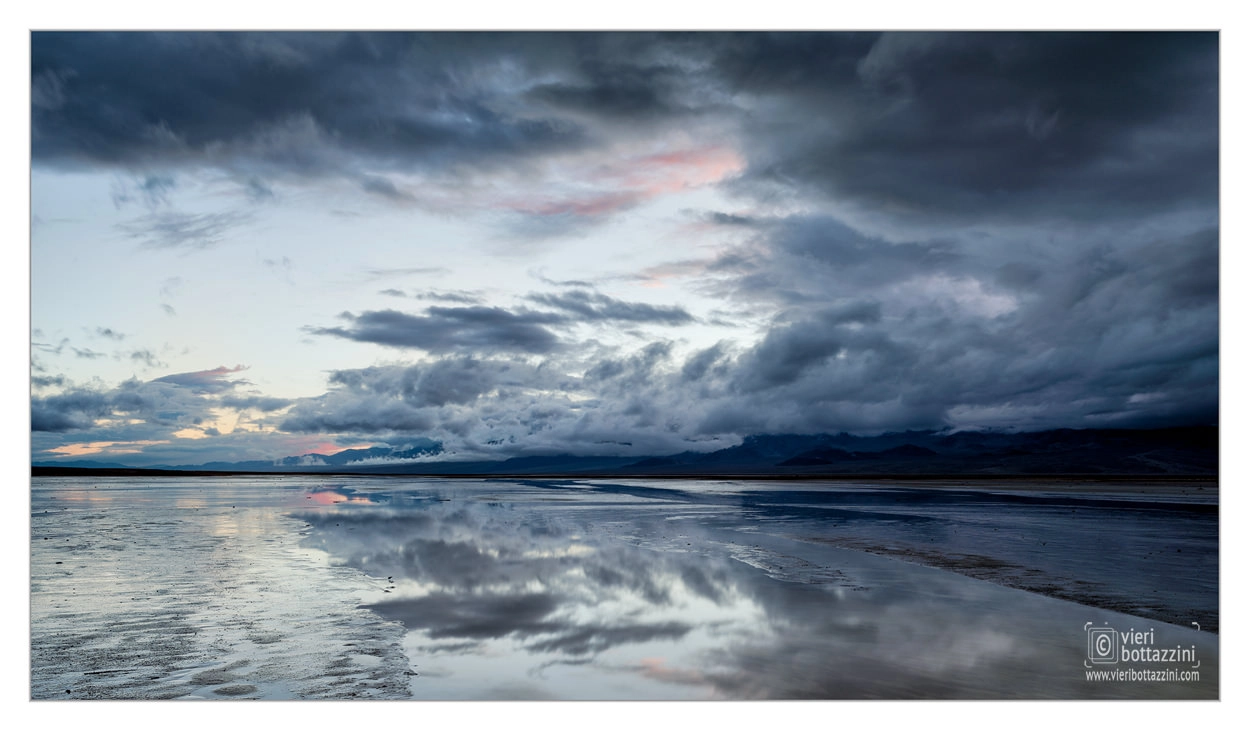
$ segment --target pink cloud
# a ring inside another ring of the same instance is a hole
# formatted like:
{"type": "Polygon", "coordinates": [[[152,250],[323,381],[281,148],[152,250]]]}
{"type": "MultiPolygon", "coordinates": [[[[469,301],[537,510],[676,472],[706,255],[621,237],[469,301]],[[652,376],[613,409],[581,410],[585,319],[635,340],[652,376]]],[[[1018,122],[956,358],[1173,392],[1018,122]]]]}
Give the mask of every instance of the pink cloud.
{"type": "Polygon", "coordinates": [[[584,181],[587,189],[552,192],[537,191],[532,194],[504,198],[498,206],[519,213],[543,216],[573,215],[583,217],[606,216],[635,207],[660,196],[701,187],[719,182],[741,170],[745,164],[736,151],[723,147],[706,147],[631,157],[598,164],[583,170],[574,169],[561,172],[569,179],[584,181]]]}
{"type": "Polygon", "coordinates": [[[248,366],[238,365],[233,368],[221,366],[211,370],[174,374],[155,379],[154,382],[165,383],[192,388],[199,392],[215,393],[230,389],[237,385],[249,383],[244,380],[229,381],[225,380],[225,376],[245,370],[248,366]]]}

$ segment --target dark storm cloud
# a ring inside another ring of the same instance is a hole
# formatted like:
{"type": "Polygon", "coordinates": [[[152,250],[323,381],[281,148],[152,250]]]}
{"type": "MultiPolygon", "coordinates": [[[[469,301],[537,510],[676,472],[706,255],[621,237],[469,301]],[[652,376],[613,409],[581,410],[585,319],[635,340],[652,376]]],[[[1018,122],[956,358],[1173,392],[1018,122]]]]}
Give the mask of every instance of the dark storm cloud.
{"type": "Polygon", "coordinates": [[[652,322],[671,325],[678,325],[693,322],[694,318],[684,309],[678,306],[656,306],[643,303],[626,302],[597,293],[578,290],[561,294],[534,294],[527,297],[530,301],[570,313],[583,321],[652,322]]]}
{"type": "Polygon", "coordinates": [[[393,310],[367,311],[357,315],[343,313],[342,317],[352,324],[346,328],[309,328],[313,333],[401,348],[415,348],[433,352],[463,350],[507,351],[541,353],[551,352],[559,347],[559,340],[547,327],[566,321],[560,316],[535,312],[514,313],[500,308],[478,306],[474,307],[429,307],[424,315],[411,315],[393,310]]]}
{"type": "MultiPolygon", "coordinates": [[[[542,369],[513,367],[505,385],[500,364],[490,359],[446,362],[447,379],[424,381],[438,369],[342,371],[331,380],[348,389],[318,403],[315,412],[326,415],[352,412],[367,433],[380,433],[399,407],[424,416],[420,423],[446,444],[480,456],[559,452],[657,454],[720,446],[744,435],[767,432],[877,431],[982,427],[1029,429],[1213,423],[1218,419],[1218,228],[1167,224],[1091,232],[1078,228],[1040,238],[1008,234],[988,243],[980,236],[894,242],[868,235],[823,215],[761,221],[744,244],[703,265],[704,285],[745,309],[785,307],[769,319],[754,344],[727,342],[693,353],[681,353],[668,341],[653,342],[631,351],[553,350],[542,369]]],[[[573,305],[591,307],[594,297],[566,301],[553,294],[531,302],[571,304],[559,315],[574,318],[573,305]]]]}
{"type": "MultiPolygon", "coordinates": [[[[345,314],[346,326],[309,328],[314,333],[449,356],[439,363],[336,371],[324,396],[292,402],[283,430],[390,436],[418,431],[477,456],[603,452],[608,441],[644,455],[722,446],[750,433],[993,426],[1018,429],[1216,422],[1219,396],[1218,34],[1100,33],[396,34],[33,34],[32,39],[32,149],[36,165],[104,165],[147,170],[126,190],[153,208],[126,231],[150,244],[196,247],[224,238],[235,223],[174,213],[163,202],[177,166],[220,168],[238,182],[332,176],[390,199],[418,189],[401,173],[447,173],[444,183],[507,167],[519,175],[548,156],[598,150],[677,131],[732,147],[746,165],[721,191],[737,195],[732,212],[706,212],[694,224],[718,238],[707,260],[686,251],[637,275],[643,279],[679,278],[734,310],[741,339],[692,353],[666,341],[617,350],[572,340],[575,324],[693,324],[687,309],[625,302],[597,294],[586,281],[544,282],[578,291],[529,295],[544,311],[490,307],[475,292],[409,292],[413,298],[457,303],[410,314],[389,310],[345,314]],[[508,362],[501,354],[546,358],[540,367],[508,362]]],[[[642,187],[520,201],[521,224],[549,233],[615,214],[645,199],[642,187]]],[[[89,423],[103,408],[76,391],[72,400],[32,402],[32,422],[62,430],[89,423]]],[[[371,279],[441,273],[425,267],[368,270],[371,279]]],[[[59,354],[66,343],[33,347],[59,354]]]]}
{"type": "Polygon", "coordinates": [[[871,213],[920,221],[926,216],[946,221],[1035,220],[1056,216],[1087,220],[1149,212],[1154,206],[1213,205],[1218,179],[1218,36],[1213,33],[890,33],[871,39],[836,34],[812,37],[746,36],[719,59],[722,72],[765,94],[764,82],[776,83],[773,113],[748,122],[749,169],[742,182],[858,202],[871,213]]]}
{"type": "MultiPolygon", "coordinates": [[[[379,170],[434,171],[462,166],[513,165],[548,154],[584,149],[643,127],[676,128],[703,114],[736,131],[748,155],[740,189],[783,199],[814,196],[857,203],[870,215],[967,221],[1041,219],[1054,215],[1086,220],[1182,204],[1206,204],[1216,193],[1218,165],[1218,35],[1213,33],[1025,33],[749,33],[645,34],[37,33],[32,36],[32,149],[36,163],[141,165],[194,163],[231,168],[248,182],[272,173],[303,176],[336,175],[356,180],[369,191],[400,200],[406,194],[379,170]]],[[[144,186],[158,195],[166,178],[153,174],[144,186]]]]}
{"type": "Polygon", "coordinates": [[[438,406],[468,403],[499,386],[517,380],[529,369],[520,364],[471,358],[442,359],[431,364],[406,367],[374,367],[357,370],[334,371],[329,378],[331,386],[342,386],[352,391],[397,397],[415,406],[438,406]]]}
{"type": "Polygon", "coordinates": [[[671,352],[672,344],[667,342],[656,342],[648,345],[634,355],[626,358],[606,358],[601,360],[586,372],[586,380],[591,381],[615,381],[618,386],[632,387],[642,385],[653,376],[657,367],[666,361],[671,352]]]}
{"type": "Polygon", "coordinates": [[[896,242],[865,234],[828,215],[795,215],[778,219],[759,219],[751,228],[753,232],[747,245],[727,248],[713,261],[687,264],[700,269],[711,282],[710,291],[719,296],[754,302],[766,301],[785,306],[824,306],[830,301],[882,291],[921,276],[962,275],[971,270],[980,274],[981,260],[963,252],[959,244],[947,239],[896,242]]]}
{"type": "MultiPolygon", "coordinates": [[[[1218,417],[1218,245],[1214,229],[1195,234],[1141,241],[1136,238],[1097,250],[1046,251],[1041,259],[1022,258],[1028,287],[1007,290],[993,280],[1002,265],[944,254],[942,269],[913,268],[904,258],[877,272],[878,285],[864,284],[855,267],[841,268],[783,240],[738,278],[790,276],[795,292],[817,292],[821,286],[839,297],[804,297],[770,322],[754,345],[724,343],[693,353],[680,353],[671,342],[654,342],[626,353],[604,350],[591,356],[559,350],[538,366],[489,358],[452,358],[413,367],[393,366],[335,372],[326,396],[297,402],[283,429],[415,433],[442,441],[451,452],[487,458],[527,454],[665,454],[724,446],[747,434],[990,427],[1027,429],[1213,423],[1218,417]],[[1047,261],[1062,252],[1067,261],[1047,261]]],[[[773,289],[754,290],[739,283],[731,289],[745,302],[775,298],[773,289]]],[[[878,257],[889,264],[894,254],[887,250],[878,257]]],[[[940,250],[916,243],[917,251],[940,250]]]]}
{"type": "Polygon", "coordinates": [[[432,417],[408,405],[383,397],[342,399],[332,392],[325,396],[300,402],[281,423],[279,428],[288,432],[302,433],[339,432],[370,434],[390,432],[412,432],[423,433],[436,425],[432,417]]]}
{"type": "Polygon", "coordinates": [[[778,223],[775,232],[770,232],[768,243],[773,252],[790,256],[809,266],[813,263],[838,268],[840,276],[856,280],[863,286],[877,286],[913,276],[919,273],[938,273],[956,263],[959,256],[951,250],[951,246],[936,242],[888,242],[883,239],[867,236],[829,217],[815,216],[793,216],[778,223]]]}
{"type": "Polygon", "coordinates": [[[830,358],[840,353],[843,347],[837,338],[811,324],[805,324],[800,326],[770,331],[765,338],[750,354],[743,370],[742,388],[748,392],[792,383],[805,371],[824,363],[830,358]]]}
{"type": "MultiPolygon", "coordinates": [[[[648,57],[656,50],[646,37],[634,37],[634,56],[621,55],[611,59],[603,58],[614,51],[591,47],[598,42],[596,35],[580,37],[584,51],[576,74],[566,81],[540,84],[526,92],[529,99],[562,111],[601,117],[613,122],[635,123],[640,121],[678,117],[693,112],[686,75],[679,66],[649,62],[648,57]]],[[[631,36],[610,36],[610,42],[624,45],[629,43],[631,36]]]]}
{"type": "Polygon", "coordinates": [[[107,390],[68,385],[64,380],[65,390],[58,394],[31,400],[32,418],[32,431],[60,432],[91,428],[97,420],[137,419],[145,423],[127,426],[125,439],[148,439],[154,435],[167,436],[170,428],[189,427],[200,423],[208,417],[209,409],[217,405],[216,397],[225,394],[246,380],[228,380],[227,376],[242,369],[220,367],[212,370],[171,375],[145,382],[133,378],[107,390]]]}
{"type": "Polygon", "coordinates": [[[93,391],[76,390],[43,398],[31,398],[31,432],[62,432],[90,427],[95,419],[111,415],[113,408],[111,400],[107,395],[93,391]]]}
{"type": "MultiPolygon", "coordinates": [[[[557,117],[516,116],[497,97],[504,92],[488,67],[509,60],[526,61],[526,47],[539,48],[501,35],[305,33],[38,33],[32,39],[33,149],[36,161],[63,164],[103,163],[121,165],[207,163],[265,174],[354,175],[361,158],[390,169],[434,168],[501,157],[523,157],[580,146],[584,137],[578,126],[557,117]]],[[[386,184],[374,184],[373,190],[386,193],[386,184]]]]}
{"type": "Polygon", "coordinates": [[[533,411],[533,390],[564,389],[570,387],[556,373],[524,363],[505,360],[458,357],[415,366],[382,366],[331,372],[329,379],[331,390],[319,398],[298,400],[280,427],[285,430],[298,432],[333,431],[352,431],[370,434],[419,431],[437,428],[464,431],[457,418],[482,422],[488,414],[472,415],[484,396],[493,395],[491,401],[502,411],[513,411],[512,418],[539,418],[533,411]]]}
{"type": "Polygon", "coordinates": [[[686,381],[698,381],[702,379],[708,374],[710,369],[726,355],[724,342],[698,352],[691,356],[681,368],[682,379],[686,381]]]}

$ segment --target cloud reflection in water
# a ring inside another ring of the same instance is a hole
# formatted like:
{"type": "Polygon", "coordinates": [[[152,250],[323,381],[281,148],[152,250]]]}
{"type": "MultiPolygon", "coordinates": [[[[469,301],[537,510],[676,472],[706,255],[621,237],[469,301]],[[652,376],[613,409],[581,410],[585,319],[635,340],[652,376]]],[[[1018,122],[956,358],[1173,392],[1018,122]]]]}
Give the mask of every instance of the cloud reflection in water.
{"type": "MultiPolygon", "coordinates": [[[[414,696],[437,698],[825,698],[1154,696],[1193,693],[1196,688],[1088,684],[1082,675],[1083,622],[1117,615],[862,553],[795,541],[743,515],[736,505],[710,505],[611,491],[562,489],[559,502],[550,499],[555,486],[461,482],[441,493],[424,483],[407,491],[351,493],[356,499],[298,515],[316,528],[306,540],[341,563],[388,582],[364,606],[409,628],[409,660],[421,674],[412,682],[414,696]]],[[[1199,637],[1209,648],[1211,677],[1218,673],[1218,651],[1209,635],[1199,637]]]]}

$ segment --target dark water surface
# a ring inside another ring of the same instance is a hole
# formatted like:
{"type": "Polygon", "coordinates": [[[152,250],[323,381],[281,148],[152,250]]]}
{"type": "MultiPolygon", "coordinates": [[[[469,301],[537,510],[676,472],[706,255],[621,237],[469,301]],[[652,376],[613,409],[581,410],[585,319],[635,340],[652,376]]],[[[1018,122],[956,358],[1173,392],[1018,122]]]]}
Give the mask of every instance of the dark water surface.
{"type": "Polygon", "coordinates": [[[1214,492],[1079,489],[914,488],[832,483],[673,481],[520,481],[298,476],[206,478],[35,478],[31,503],[31,693],[34,698],[758,699],[783,698],[1215,698],[1218,694],[1218,508],[1214,492]],[[1127,650],[1180,648],[1176,661],[1127,660],[1099,652],[1110,630],[1127,650]],[[1164,680],[1092,681],[1087,672],[1153,670],[1164,680]],[[1197,681],[1167,676],[1168,672],[1197,672],[1197,681]]]}

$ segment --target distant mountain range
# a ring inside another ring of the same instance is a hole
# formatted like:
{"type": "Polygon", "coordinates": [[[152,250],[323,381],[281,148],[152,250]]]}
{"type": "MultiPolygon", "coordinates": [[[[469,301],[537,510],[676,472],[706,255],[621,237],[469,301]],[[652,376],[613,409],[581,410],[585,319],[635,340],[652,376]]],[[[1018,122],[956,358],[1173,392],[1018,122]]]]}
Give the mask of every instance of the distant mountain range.
{"type": "MultiPolygon", "coordinates": [[[[739,445],[708,453],[689,452],[643,457],[553,455],[520,457],[499,461],[415,461],[441,453],[441,445],[431,442],[398,450],[387,447],[347,450],[331,455],[308,454],[271,461],[214,462],[199,465],[147,466],[142,469],[215,472],[407,474],[436,475],[629,475],[643,476],[758,475],[1017,475],[1046,474],[1215,476],[1219,467],[1219,427],[1186,427],[1147,430],[1067,429],[1023,433],[911,431],[870,436],[839,434],[749,436],[739,445]]],[[[82,468],[100,470],[134,470],[134,465],[86,460],[32,462],[35,474],[47,474],[54,468],[82,468]]]]}

